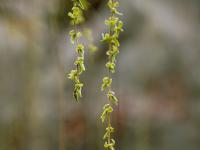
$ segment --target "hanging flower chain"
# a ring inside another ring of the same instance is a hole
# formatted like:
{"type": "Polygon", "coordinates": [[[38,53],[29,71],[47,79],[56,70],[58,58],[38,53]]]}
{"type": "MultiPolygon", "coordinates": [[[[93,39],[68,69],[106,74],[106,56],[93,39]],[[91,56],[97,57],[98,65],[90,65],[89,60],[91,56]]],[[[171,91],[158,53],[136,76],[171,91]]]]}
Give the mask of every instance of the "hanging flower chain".
{"type": "Polygon", "coordinates": [[[104,148],[108,150],[114,150],[115,140],[111,138],[113,131],[114,133],[114,129],[111,125],[111,113],[113,112],[113,108],[112,106],[113,104],[118,105],[118,100],[115,94],[112,90],[112,79],[111,75],[115,72],[116,62],[116,57],[119,52],[119,45],[120,47],[119,36],[120,34],[123,30],[123,22],[119,20],[118,15],[122,15],[117,9],[119,6],[119,2],[113,0],[109,0],[107,4],[110,10],[111,14],[111,15],[106,21],[105,19],[105,23],[109,28],[109,32],[104,34],[103,32],[102,37],[102,41],[108,44],[108,52],[107,50],[106,54],[108,57],[108,62],[106,63],[106,67],[108,70],[108,76],[104,77],[101,89],[103,91],[107,91],[107,96],[109,101],[110,102],[103,107],[103,112],[101,116],[101,120],[103,124],[104,123],[107,122],[107,126],[103,138],[105,141],[104,148]]]}
{"type": "Polygon", "coordinates": [[[74,29],[69,32],[69,34],[71,38],[71,43],[77,45],[76,50],[78,56],[74,64],[76,67],[76,69],[71,71],[68,75],[68,78],[74,81],[74,88],[73,95],[76,101],[79,102],[79,98],[83,97],[82,96],[82,92],[83,84],[80,80],[80,75],[85,71],[84,58],[84,45],[80,43],[78,39],[82,36],[82,34],[79,30],[78,32],[77,26],[84,22],[83,12],[84,8],[83,4],[82,4],[81,0],[72,0],[73,2],[73,6],[71,12],[68,13],[68,17],[69,16],[71,20],[71,24],[73,25],[74,29]]]}

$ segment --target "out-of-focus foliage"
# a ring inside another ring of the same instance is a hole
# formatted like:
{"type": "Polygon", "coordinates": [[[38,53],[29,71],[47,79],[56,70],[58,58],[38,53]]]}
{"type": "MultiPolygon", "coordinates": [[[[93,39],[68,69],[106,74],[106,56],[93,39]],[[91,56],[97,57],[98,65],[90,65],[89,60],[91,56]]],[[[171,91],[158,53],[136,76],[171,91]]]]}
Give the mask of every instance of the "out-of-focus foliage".
{"type": "MultiPolygon", "coordinates": [[[[71,70],[76,54],[75,47],[70,44],[70,38],[68,34],[71,29],[70,21],[67,15],[73,4],[68,0],[18,0],[1,0],[0,5],[0,135],[0,150],[53,150],[64,147],[70,150],[98,150],[103,149],[103,138],[104,132],[99,117],[107,97],[99,90],[103,76],[107,72],[105,68],[107,46],[101,44],[101,33],[107,31],[107,27],[103,25],[104,20],[109,14],[106,8],[106,1],[96,0],[87,0],[91,3],[85,15],[85,24],[80,28],[90,28],[93,33],[93,43],[100,48],[95,54],[86,53],[86,64],[87,72],[83,73],[82,80],[88,86],[83,91],[84,97],[82,102],[78,105],[73,101],[72,92],[72,84],[65,75],[71,70]]],[[[117,58],[116,71],[113,80],[113,88],[119,99],[119,105],[113,112],[112,124],[115,129],[116,149],[125,150],[199,150],[200,109],[200,42],[199,26],[200,4],[199,0],[120,0],[120,12],[123,12],[124,31],[120,37],[121,51],[117,58]]],[[[80,40],[87,45],[88,40],[80,40]]],[[[84,50],[88,52],[88,46],[84,50]]]]}

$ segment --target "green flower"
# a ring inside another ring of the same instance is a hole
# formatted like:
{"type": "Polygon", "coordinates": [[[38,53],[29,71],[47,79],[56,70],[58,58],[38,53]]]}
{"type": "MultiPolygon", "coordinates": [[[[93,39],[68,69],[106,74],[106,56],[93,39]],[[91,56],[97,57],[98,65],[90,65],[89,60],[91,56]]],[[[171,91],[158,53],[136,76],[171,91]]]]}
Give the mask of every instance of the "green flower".
{"type": "Polygon", "coordinates": [[[74,6],[72,9],[72,11],[68,13],[68,15],[71,19],[71,24],[73,25],[77,25],[83,22],[84,22],[83,12],[81,8],[77,6],[74,6]]]}
{"type": "Polygon", "coordinates": [[[111,113],[112,111],[113,113],[113,108],[109,105],[111,104],[106,104],[107,105],[104,105],[103,109],[103,113],[102,113],[101,118],[102,124],[105,120],[107,115],[111,113]]]}
{"type": "Polygon", "coordinates": [[[109,2],[107,4],[113,14],[122,15],[122,13],[118,12],[117,8],[119,7],[119,2],[111,0],[109,0],[109,2]]]}
{"type": "Polygon", "coordinates": [[[110,34],[108,33],[104,33],[106,34],[102,33],[102,42],[110,42],[112,38],[110,34]]]}
{"type": "Polygon", "coordinates": [[[78,57],[74,64],[77,66],[79,75],[84,71],[85,71],[84,58],[82,57],[78,57]]]}
{"type": "Polygon", "coordinates": [[[77,48],[76,49],[77,54],[78,52],[83,58],[84,54],[84,45],[82,44],[78,44],[77,48]]]}
{"type": "Polygon", "coordinates": [[[113,74],[115,71],[115,63],[111,62],[107,62],[106,65],[106,66],[113,74]]]}
{"type": "Polygon", "coordinates": [[[75,86],[73,94],[74,97],[77,102],[80,100],[78,99],[82,97],[82,90],[83,84],[81,83],[76,83],[75,86]]]}
{"type": "Polygon", "coordinates": [[[76,82],[78,82],[78,71],[76,70],[70,70],[72,71],[68,74],[68,78],[76,82]]]}
{"type": "Polygon", "coordinates": [[[119,19],[120,18],[115,17],[111,17],[107,20],[105,20],[105,24],[109,26],[115,26],[117,23],[119,19]]]}
{"type": "Polygon", "coordinates": [[[106,130],[106,132],[103,137],[104,141],[106,138],[109,138],[109,135],[114,132],[114,128],[110,126],[111,127],[107,127],[106,130]]]}
{"type": "Polygon", "coordinates": [[[109,91],[107,95],[108,99],[116,105],[118,105],[118,99],[116,97],[114,92],[113,91],[109,91]]]}
{"type": "Polygon", "coordinates": [[[75,30],[71,30],[69,33],[71,39],[71,43],[74,44],[76,39],[80,38],[82,36],[81,32],[76,32],[75,30]]]}
{"type": "Polygon", "coordinates": [[[104,147],[110,150],[115,150],[114,146],[115,144],[115,140],[113,139],[112,138],[110,144],[109,142],[105,142],[104,147]]]}
{"type": "Polygon", "coordinates": [[[112,81],[113,80],[108,77],[104,77],[103,80],[103,81],[101,89],[103,91],[107,88],[111,86],[112,81]]]}

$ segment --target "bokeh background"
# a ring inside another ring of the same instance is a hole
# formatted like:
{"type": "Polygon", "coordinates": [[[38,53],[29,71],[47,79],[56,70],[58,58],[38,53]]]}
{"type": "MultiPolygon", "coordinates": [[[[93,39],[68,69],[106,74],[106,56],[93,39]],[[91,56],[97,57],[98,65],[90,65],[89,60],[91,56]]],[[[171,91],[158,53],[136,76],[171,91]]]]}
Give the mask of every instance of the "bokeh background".
{"type": "MultiPolygon", "coordinates": [[[[106,0],[89,0],[90,6],[85,14],[86,20],[85,24],[80,27],[81,30],[92,30],[94,44],[98,46],[98,50],[94,52],[87,50],[86,59],[87,70],[82,77],[85,84],[84,97],[78,105],[74,100],[72,94],[73,84],[66,76],[74,67],[73,62],[77,56],[70,42],[68,34],[71,28],[67,14],[71,7],[71,0],[0,0],[0,150],[102,150],[104,126],[100,122],[102,107],[107,101],[106,97],[100,90],[102,78],[106,73],[105,65],[106,61],[106,46],[100,42],[101,38],[101,33],[107,31],[104,20],[109,14],[106,5],[106,0]]],[[[120,100],[119,106],[115,108],[112,121],[115,128],[116,150],[200,150],[200,144],[200,18],[200,0],[120,0],[120,10],[125,15],[121,18],[125,24],[124,31],[120,37],[121,45],[117,63],[117,71],[113,77],[115,90],[120,100]]]]}

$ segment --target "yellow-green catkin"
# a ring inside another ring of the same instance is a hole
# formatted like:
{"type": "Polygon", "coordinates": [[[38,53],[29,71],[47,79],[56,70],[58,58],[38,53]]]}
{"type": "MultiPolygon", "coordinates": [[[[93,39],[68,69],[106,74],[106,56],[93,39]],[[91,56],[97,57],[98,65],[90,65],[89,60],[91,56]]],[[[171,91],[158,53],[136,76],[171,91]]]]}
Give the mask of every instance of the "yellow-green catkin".
{"type": "Polygon", "coordinates": [[[102,124],[103,123],[107,123],[107,126],[105,130],[105,135],[104,133],[103,139],[105,140],[104,147],[105,149],[110,150],[115,150],[114,145],[115,147],[115,141],[112,137],[112,135],[114,131],[114,129],[111,124],[111,114],[113,111],[113,105],[118,105],[118,100],[113,90],[112,89],[112,75],[115,71],[116,65],[116,57],[119,52],[119,45],[120,47],[119,36],[120,34],[123,30],[123,23],[118,17],[119,15],[123,15],[116,9],[119,7],[119,2],[115,0],[109,0],[107,4],[110,10],[110,16],[106,21],[105,19],[105,24],[108,26],[109,30],[107,33],[103,33],[102,36],[102,41],[108,44],[108,52],[107,50],[106,54],[108,57],[108,61],[105,66],[108,70],[108,75],[103,78],[103,82],[102,85],[101,90],[107,92],[108,103],[104,105],[103,110],[101,117],[102,124]]]}
{"type": "Polygon", "coordinates": [[[82,2],[82,0],[72,0],[73,4],[72,10],[68,13],[68,17],[69,16],[71,20],[71,24],[73,27],[73,28],[69,33],[71,39],[71,43],[75,45],[76,45],[77,58],[74,64],[77,67],[73,70],[70,70],[72,71],[68,74],[68,78],[72,80],[74,83],[74,88],[73,95],[76,101],[79,102],[79,100],[82,96],[82,89],[84,84],[80,81],[80,75],[85,71],[84,58],[84,46],[83,44],[79,42],[79,38],[83,35],[82,34],[78,29],[78,27],[82,22],[83,24],[84,20],[83,11],[85,10],[84,5],[82,2]]]}

